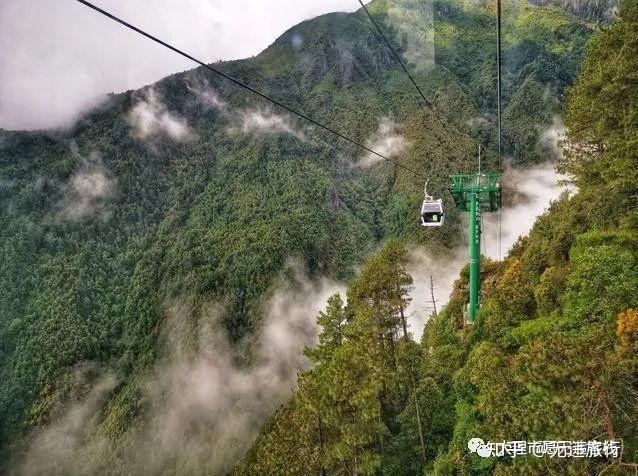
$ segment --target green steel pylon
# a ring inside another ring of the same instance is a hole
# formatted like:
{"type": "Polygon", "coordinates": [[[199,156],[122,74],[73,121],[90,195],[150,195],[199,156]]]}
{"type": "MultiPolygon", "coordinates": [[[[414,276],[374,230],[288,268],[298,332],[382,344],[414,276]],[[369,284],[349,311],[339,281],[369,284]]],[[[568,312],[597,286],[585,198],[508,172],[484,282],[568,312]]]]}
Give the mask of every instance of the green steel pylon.
{"type": "Polygon", "coordinates": [[[478,173],[474,174],[459,174],[450,176],[451,182],[450,191],[454,198],[456,204],[459,209],[470,214],[469,226],[470,282],[470,295],[467,313],[467,322],[473,325],[480,303],[480,255],[481,233],[481,212],[496,212],[501,205],[500,173],[478,173]]]}

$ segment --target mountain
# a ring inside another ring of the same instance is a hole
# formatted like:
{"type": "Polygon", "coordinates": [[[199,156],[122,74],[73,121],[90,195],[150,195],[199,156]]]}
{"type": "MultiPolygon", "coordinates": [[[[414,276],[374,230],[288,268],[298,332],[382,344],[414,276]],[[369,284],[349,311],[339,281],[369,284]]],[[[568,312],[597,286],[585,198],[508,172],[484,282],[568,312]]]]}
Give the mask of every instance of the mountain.
{"type": "Polygon", "coordinates": [[[550,5],[565,9],[567,11],[573,13],[586,19],[607,22],[611,21],[616,17],[618,9],[618,2],[613,0],[609,1],[603,0],[591,2],[586,0],[534,0],[530,3],[541,6],[550,5]]]}
{"type": "MultiPolygon", "coordinates": [[[[377,162],[352,146],[310,126],[200,68],[170,76],[146,88],[113,95],[66,131],[0,131],[0,186],[3,263],[0,276],[0,446],[6,468],[25,475],[48,471],[47,460],[56,454],[54,470],[61,473],[129,472],[195,472],[226,471],[237,462],[257,427],[283,397],[278,390],[252,421],[228,442],[229,452],[206,451],[205,445],[193,455],[170,439],[163,442],[175,452],[157,457],[159,469],[129,456],[160,450],[141,446],[161,395],[152,399],[153,380],[177,352],[184,361],[201,351],[230,355],[228,366],[241,372],[258,359],[266,305],[283,281],[293,281],[296,268],[313,283],[325,279],[350,282],[363,261],[390,237],[418,245],[443,257],[463,241],[459,217],[445,191],[448,173],[473,169],[478,142],[486,148],[485,167],[495,167],[494,12],[481,3],[440,0],[425,8],[420,3],[375,1],[369,7],[406,61],[435,111],[426,108],[362,11],[325,15],[296,25],[255,58],[215,64],[219,69],[330,126],[385,153],[427,177],[430,192],[444,197],[450,224],[435,232],[419,230],[417,218],[424,180],[386,162],[377,162]],[[66,451],[54,450],[56,440],[71,441],[66,451]],[[203,344],[202,333],[210,327],[216,338],[203,344]]],[[[597,25],[559,8],[520,2],[508,6],[504,22],[504,147],[514,166],[535,164],[553,156],[541,138],[563,109],[565,93],[578,74],[587,39],[597,25]]],[[[201,410],[179,433],[185,441],[209,435],[201,410]]],[[[304,289],[297,279],[296,293],[304,289]]]]}
{"type": "Polygon", "coordinates": [[[300,374],[294,396],[264,425],[258,440],[234,474],[497,474],[632,474],[638,462],[638,439],[635,422],[638,417],[638,211],[638,154],[634,145],[638,139],[638,91],[634,72],[638,69],[638,3],[626,2],[616,23],[591,39],[582,73],[571,90],[566,117],[568,132],[560,167],[577,184],[577,191],[556,201],[501,262],[482,260],[482,305],[475,325],[465,324],[464,309],[468,300],[468,276],[465,268],[445,309],[426,323],[420,344],[413,341],[403,326],[412,278],[406,271],[406,250],[396,241],[388,243],[382,251],[369,259],[347,291],[347,303],[336,293],[316,319],[322,328],[318,343],[305,348],[315,367],[300,374]],[[469,443],[477,438],[478,451],[470,452],[469,443]]]}

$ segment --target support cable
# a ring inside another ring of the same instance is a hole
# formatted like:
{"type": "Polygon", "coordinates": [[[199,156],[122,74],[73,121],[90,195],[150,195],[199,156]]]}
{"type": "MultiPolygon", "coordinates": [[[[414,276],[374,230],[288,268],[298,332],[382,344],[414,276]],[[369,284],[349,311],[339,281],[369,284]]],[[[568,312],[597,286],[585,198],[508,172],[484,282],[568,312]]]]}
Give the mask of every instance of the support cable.
{"type": "MultiPolygon", "coordinates": [[[[502,117],[501,112],[502,108],[501,99],[502,89],[501,66],[502,61],[501,56],[501,0],[496,0],[496,14],[497,50],[497,117],[498,151],[499,172],[503,174],[502,159],[502,117]]],[[[498,240],[499,260],[502,260],[502,206],[499,206],[498,215],[498,232],[499,236],[498,240]]],[[[502,179],[501,181],[501,198],[503,194],[502,179]]]]}
{"type": "Polygon", "coordinates": [[[498,152],[499,168],[502,173],[502,120],[501,113],[502,109],[501,98],[502,91],[501,70],[501,62],[502,64],[501,55],[501,0],[496,0],[496,11],[497,19],[496,23],[497,37],[497,57],[496,55],[497,63],[497,122],[498,144],[498,152]]]}
{"type": "Polygon", "coordinates": [[[213,72],[227,80],[280,107],[291,113],[336,136],[384,160],[388,161],[410,173],[421,178],[425,178],[424,176],[411,168],[380,153],[319,122],[304,114],[295,110],[288,106],[274,99],[239,80],[219,70],[183,51],[135,26],[85,0],[75,0],[116,22],[192,61],[213,72]]]}
{"type": "Polygon", "coordinates": [[[364,4],[362,0],[358,0],[364,11],[389,49],[392,53],[399,64],[403,70],[418,92],[425,104],[434,112],[434,106],[425,96],[404,64],[401,59],[399,55],[393,47],[388,39],[383,32],[379,25],[374,18],[370,13],[367,8],[364,4]]]}

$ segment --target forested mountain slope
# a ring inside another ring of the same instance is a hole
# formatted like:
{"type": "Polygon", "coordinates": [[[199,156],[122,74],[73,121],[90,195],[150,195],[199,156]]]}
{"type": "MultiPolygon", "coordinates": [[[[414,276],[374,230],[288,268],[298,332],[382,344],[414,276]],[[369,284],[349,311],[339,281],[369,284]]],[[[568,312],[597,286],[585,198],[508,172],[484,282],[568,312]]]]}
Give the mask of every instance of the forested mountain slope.
{"type": "Polygon", "coordinates": [[[634,474],[638,465],[638,261],[638,90],[636,81],[638,37],[638,3],[626,2],[618,22],[591,41],[582,74],[570,94],[567,118],[568,134],[561,166],[579,188],[573,196],[564,195],[535,224],[529,236],[520,240],[503,262],[483,261],[483,303],[475,326],[463,325],[463,310],[468,300],[467,275],[463,272],[448,306],[427,323],[420,344],[412,341],[402,328],[412,280],[405,270],[405,249],[393,241],[369,261],[347,291],[347,306],[339,295],[333,296],[317,320],[323,327],[318,346],[305,350],[316,366],[300,376],[295,396],[271,418],[237,474],[615,474],[634,474]],[[622,449],[616,458],[509,456],[483,458],[468,451],[468,440],[479,437],[486,441],[622,441],[622,449]]]}
{"type": "MultiPolygon", "coordinates": [[[[125,458],[118,458],[120,447],[132,446],[149,406],[144,380],[156,362],[166,356],[171,326],[180,321],[185,349],[197,349],[197,330],[203,321],[220,321],[224,337],[240,350],[239,364],[253,360],[253,336],[260,329],[264,302],[293,257],[311,278],[353,279],[356,267],[389,236],[414,242],[442,254],[462,241],[458,219],[447,195],[450,225],[435,233],[418,230],[417,218],[423,181],[387,163],[375,163],[356,149],[311,128],[199,68],[166,78],[144,89],[114,95],[66,131],[0,131],[0,201],[2,265],[0,272],[0,445],[3,464],[20,457],[27,431],[50,424],[67,400],[83,400],[104,373],[114,374],[86,437],[114,444],[114,453],[99,449],[96,466],[119,462],[114,471],[129,473],[125,458]],[[185,301],[190,311],[175,317],[172,306],[185,301]]],[[[443,193],[449,171],[471,170],[478,141],[487,148],[486,166],[494,165],[494,12],[482,5],[451,0],[435,1],[430,11],[409,3],[376,1],[369,7],[409,63],[420,86],[436,106],[437,115],[420,104],[409,83],[363,13],[326,15],[295,26],[255,58],[217,64],[220,69],[362,142],[391,153],[402,150],[396,158],[430,178],[430,192],[443,193]],[[429,27],[416,34],[410,23],[429,27]]],[[[586,39],[597,26],[555,7],[518,3],[509,6],[504,19],[505,148],[516,165],[542,162],[551,152],[538,141],[564,103],[564,90],[578,74],[586,39]]],[[[75,467],[73,458],[60,462],[59,472],[92,472],[75,467]]],[[[176,457],[163,470],[177,472],[185,464],[176,457]]]]}
{"type": "Polygon", "coordinates": [[[568,11],[588,19],[597,19],[604,22],[613,20],[617,14],[618,8],[618,2],[614,0],[598,0],[594,1],[582,0],[532,0],[532,3],[539,5],[552,5],[563,8],[568,11]]]}

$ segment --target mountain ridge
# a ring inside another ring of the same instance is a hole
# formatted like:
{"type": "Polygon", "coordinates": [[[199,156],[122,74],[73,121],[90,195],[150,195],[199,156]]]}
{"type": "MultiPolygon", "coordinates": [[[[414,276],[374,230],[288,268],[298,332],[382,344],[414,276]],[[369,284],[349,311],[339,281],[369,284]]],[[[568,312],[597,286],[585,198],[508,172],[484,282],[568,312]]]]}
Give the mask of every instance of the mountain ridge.
{"type": "MultiPolygon", "coordinates": [[[[205,306],[213,301],[225,309],[214,316],[233,345],[250,347],[251,337],[260,331],[264,296],[271,292],[290,255],[298,256],[310,276],[350,281],[362,260],[391,236],[420,244],[442,255],[461,242],[460,223],[449,196],[444,196],[450,223],[441,233],[421,232],[416,221],[423,183],[385,163],[360,166],[360,151],[334,141],[215,77],[201,67],[168,76],[144,88],[115,94],[66,131],[2,132],[0,151],[0,196],[8,204],[0,213],[6,225],[0,234],[6,259],[0,278],[0,337],[0,448],[17,456],[29,431],[54,420],[56,406],[74,393],[68,370],[85,362],[115,368],[119,379],[99,411],[99,429],[115,442],[131,438],[144,414],[145,390],[140,383],[166,351],[160,337],[168,315],[167,302],[188,295],[194,311],[181,317],[189,326],[212,319],[205,306]]],[[[384,144],[387,138],[407,139],[400,160],[432,178],[431,189],[443,194],[449,170],[471,169],[476,140],[487,146],[486,164],[495,164],[492,98],[493,69],[491,12],[478,7],[464,10],[457,1],[438,1],[433,6],[437,66],[415,71],[415,77],[450,123],[448,129],[432,119],[435,113],[422,109],[411,86],[361,13],[329,14],[291,28],[254,58],[221,63],[224,71],[298,108],[364,142],[384,144]],[[357,37],[356,49],[344,51],[327,32],[357,37]],[[299,62],[289,58],[298,29],[312,29],[303,35],[299,62]],[[383,117],[396,124],[384,132],[381,126],[383,117]]],[[[575,75],[589,27],[553,10],[531,7],[531,16],[514,10],[510,20],[529,27],[506,48],[529,53],[544,52],[544,62],[514,64],[506,84],[508,135],[518,148],[505,144],[517,163],[535,163],[543,158],[535,149],[542,129],[561,108],[562,92],[575,75]],[[556,76],[540,74],[548,64],[560,73],[556,76]],[[511,94],[522,77],[524,94],[511,94]]],[[[387,17],[387,2],[375,2],[370,10],[381,19],[387,17]]]]}

